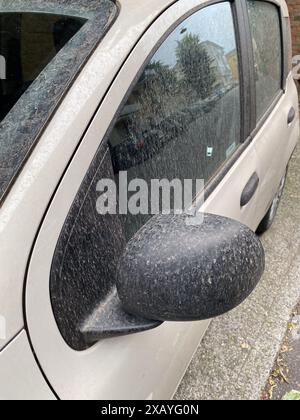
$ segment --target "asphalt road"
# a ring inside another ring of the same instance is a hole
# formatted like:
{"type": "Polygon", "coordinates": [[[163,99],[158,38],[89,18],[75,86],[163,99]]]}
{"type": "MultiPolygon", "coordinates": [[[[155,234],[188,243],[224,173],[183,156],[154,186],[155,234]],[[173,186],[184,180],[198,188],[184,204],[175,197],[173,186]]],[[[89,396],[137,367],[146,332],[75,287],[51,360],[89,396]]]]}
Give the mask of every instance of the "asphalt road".
{"type": "Polygon", "coordinates": [[[300,300],[300,148],[298,146],[290,163],[288,178],[284,194],[275,222],[271,228],[262,238],[266,253],[266,270],[262,280],[257,288],[248,300],[238,308],[228,314],[212,321],[210,326],[194,357],[186,374],[176,394],[175,399],[230,400],[256,400],[261,399],[262,394],[285,336],[292,312],[300,300]]]}

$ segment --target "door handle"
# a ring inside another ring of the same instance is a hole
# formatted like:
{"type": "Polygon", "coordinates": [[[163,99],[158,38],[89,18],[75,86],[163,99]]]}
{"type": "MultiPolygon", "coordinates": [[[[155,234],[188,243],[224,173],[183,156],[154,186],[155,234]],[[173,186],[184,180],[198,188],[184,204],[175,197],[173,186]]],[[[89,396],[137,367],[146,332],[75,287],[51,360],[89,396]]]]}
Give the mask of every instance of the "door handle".
{"type": "Polygon", "coordinates": [[[292,107],[289,112],[288,116],[288,120],[287,122],[289,126],[294,120],[296,115],[296,111],[295,111],[294,107],[292,107]]]}
{"type": "Polygon", "coordinates": [[[251,177],[247,183],[242,193],[240,203],[241,207],[243,207],[247,205],[255,194],[257,190],[259,183],[259,178],[256,172],[251,176],[251,177]]]}

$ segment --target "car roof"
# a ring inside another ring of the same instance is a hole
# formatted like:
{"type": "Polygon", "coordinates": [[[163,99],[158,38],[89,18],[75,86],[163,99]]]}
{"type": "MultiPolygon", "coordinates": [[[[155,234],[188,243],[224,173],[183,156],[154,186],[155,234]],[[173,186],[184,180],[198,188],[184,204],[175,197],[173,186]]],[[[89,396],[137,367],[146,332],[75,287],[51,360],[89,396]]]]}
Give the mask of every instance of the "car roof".
{"type": "MultiPolygon", "coordinates": [[[[133,9],[135,5],[135,7],[141,8],[143,3],[143,0],[110,0],[117,4],[120,4],[121,7],[133,9]]],[[[283,17],[288,17],[289,13],[287,4],[286,0],[263,0],[265,1],[277,4],[282,9],[283,17]]],[[[173,3],[180,1],[181,0],[161,0],[159,6],[162,12],[164,10],[173,3]]],[[[147,1],[148,4],[151,3],[155,4],[156,9],[157,7],[157,2],[156,0],[144,0],[145,2],[147,1]]],[[[206,2],[207,4],[211,4],[211,0],[207,0],[206,2]]],[[[199,5],[201,5],[201,3],[206,3],[203,1],[199,0],[199,5]]],[[[256,1],[260,1],[262,0],[258,0],[256,1]]],[[[218,0],[216,0],[217,3],[218,0]]]]}

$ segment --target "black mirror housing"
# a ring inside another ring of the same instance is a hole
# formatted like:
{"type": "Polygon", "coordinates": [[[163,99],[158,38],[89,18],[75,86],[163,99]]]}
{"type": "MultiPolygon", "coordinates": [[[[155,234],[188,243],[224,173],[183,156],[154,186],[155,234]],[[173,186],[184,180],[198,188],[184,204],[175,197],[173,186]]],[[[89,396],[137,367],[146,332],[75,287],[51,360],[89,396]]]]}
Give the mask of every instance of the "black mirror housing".
{"type": "Polygon", "coordinates": [[[243,302],[252,292],[263,274],[265,262],[263,247],[258,237],[247,227],[236,221],[220,216],[204,214],[202,224],[194,223],[192,216],[182,215],[161,215],[153,217],[134,237],[128,244],[119,264],[117,276],[117,290],[122,306],[128,313],[148,319],[160,321],[189,321],[209,319],[228,312],[243,302]]]}

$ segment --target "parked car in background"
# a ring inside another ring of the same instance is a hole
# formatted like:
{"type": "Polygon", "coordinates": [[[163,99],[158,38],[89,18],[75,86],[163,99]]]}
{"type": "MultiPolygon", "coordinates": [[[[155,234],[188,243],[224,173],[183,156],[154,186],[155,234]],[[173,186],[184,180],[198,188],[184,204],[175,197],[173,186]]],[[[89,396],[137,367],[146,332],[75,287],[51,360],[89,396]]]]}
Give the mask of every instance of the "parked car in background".
{"type": "Polygon", "coordinates": [[[271,226],[283,191],[288,164],[299,138],[298,96],[291,70],[291,47],[288,9],[284,0],[255,1],[153,0],[141,2],[135,0],[11,1],[0,0],[0,54],[6,67],[0,83],[0,399],[168,399],[172,397],[211,319],[237,306],[252,292],[264,270],[263,250],[257,235],[271,226]],[[119,175],[125,171],[128,183],[140,178],[149,185],[152,180],[204,180],[204,189],[193,196],[193,205],[204,217],[202,224],[187,224],[187,215],[128,214],[124,211],[99,215],[96,204],[99,197],[99,180],[106,179],[119,183],[119,175]]]}

